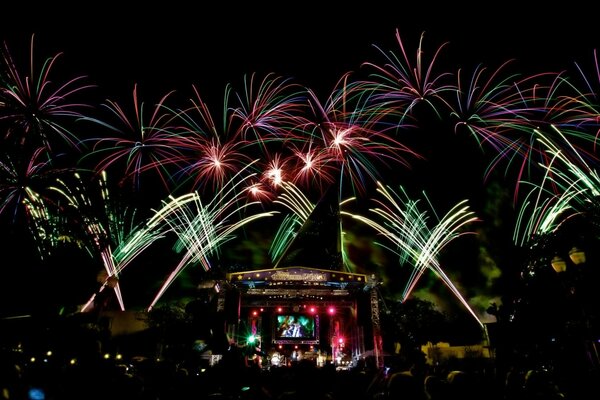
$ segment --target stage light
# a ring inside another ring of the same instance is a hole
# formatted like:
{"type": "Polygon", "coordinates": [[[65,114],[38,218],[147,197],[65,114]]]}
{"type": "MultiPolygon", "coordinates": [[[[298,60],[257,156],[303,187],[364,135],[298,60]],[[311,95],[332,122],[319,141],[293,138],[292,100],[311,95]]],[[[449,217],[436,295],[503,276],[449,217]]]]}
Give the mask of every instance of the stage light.
{"type": "Polygon", "coordinates": [[[328,314],[332,315],[335,314],[335,308],[336,307],[330,306],[328,308],[328,314]]]}
{"type": "Polygon", "coordinates": [[[315,312],[316,314],[316,307],[312,306],[309,307],[309,312],[314,314],[315,312]]]}

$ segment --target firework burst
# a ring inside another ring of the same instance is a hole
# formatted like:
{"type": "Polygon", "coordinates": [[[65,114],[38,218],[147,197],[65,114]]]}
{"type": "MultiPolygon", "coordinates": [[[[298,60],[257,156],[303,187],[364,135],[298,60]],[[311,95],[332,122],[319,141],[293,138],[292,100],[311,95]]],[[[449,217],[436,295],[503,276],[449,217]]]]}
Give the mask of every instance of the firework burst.
{"type": "Polygon", "coordinates": [[[17,67],[6,44],[2,50],[2,62],[0,73],[0,120],[6,139],[12,139],[12,143],[20,147],[25,145],[35,148],[39,146],[45,147],[50,153],[55,152],[55,147],[59,142],[66,143],[69,148],[77,148],[80,141],[76,134],[72,132],[66,123],[84,117],[81,110],[90,107],[89,105],[70,101],[76,95],[94,86],[83,83],[86,77],[80,76],[61,84],[55,84],[51,79],[54,67],[62,53],[49,58],[44,62],[40,70],[36,72],[34,54],[34,36],[31,40],[29,75],[23,75],[17,67]]]}

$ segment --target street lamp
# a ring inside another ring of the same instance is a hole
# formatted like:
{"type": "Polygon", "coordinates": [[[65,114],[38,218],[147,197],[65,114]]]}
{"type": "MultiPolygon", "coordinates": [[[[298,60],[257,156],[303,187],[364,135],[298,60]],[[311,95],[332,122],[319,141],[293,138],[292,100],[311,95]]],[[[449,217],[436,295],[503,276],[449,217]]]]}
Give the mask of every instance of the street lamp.
{"type": "Polygon", "coordinates": [[[581,249],[575,246],[569,251],[569,257],[574,264],[578,265],[582,264],[586,262],[586,256],[585,252],[581,249]]]}
{"type": "MultiPolygon", "coordinates": [[[[586,256],[585,251],[575,246],[570,249],[568,253],[569,258],[574,265],[579,266],[586,262],[586,256]]],[[[567,261],[560,255],[556,254],[551,260],[551,265],[555,272],[559,273],[567,271],[567,261]]]]}
{"type": "Polygon", "coordinates": [[[591,366],[597,369],[600,364],[600,360],[597,347],[597,342],[598,338],[594,337],[594,331],[591,325],[591,321],[594,317],[593,312],[590,316],[589,303],[592,299],[589,298],[591,292],[585,287],[591,283],[586,281],[592,278],[586,269],[590,267],[586,265],[587,258],[584,250],[574,245],[568,252],[568,260],[557,254],[551,259],[551,265],[553,269],[561,279],[567,290],[566,295],[568,300],[574,308],[569,311],[567,327],[570,331],[573,327],[580,332],[567,332],[570,339],[582,340],[586,357],[591,366]],[[568,271],[568,275],[564,273],[568,271]]]}
{"type": "Polygon", "coordinates": [[[556,255],[552,258],[551,262],[551,266],[557,274],[558,273],[562,273],[566,271],[567,265],[567,264],[564,258],[563,259],[560,255],[556,255]]]}

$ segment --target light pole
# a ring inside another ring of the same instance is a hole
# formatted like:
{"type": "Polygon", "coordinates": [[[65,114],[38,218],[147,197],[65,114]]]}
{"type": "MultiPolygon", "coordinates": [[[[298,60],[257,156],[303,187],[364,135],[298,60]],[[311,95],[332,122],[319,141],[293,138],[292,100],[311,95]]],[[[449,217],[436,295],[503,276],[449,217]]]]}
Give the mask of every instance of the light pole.
{"type": "Polygon", "coordinates": [[[590,307],[598,301],[592,286],[597,283],[590,272],[593,266],[587,264],[587,255],[582,248],[575,246],[568,251],[568,258],[557,254],[551,259],[551,267],[556,272],[563,290],[564,299],[560,300],[566,302],[565,340],[575,342],[566,344],[568,349],[571,344],[583,350],[587,366],[592,370],[597,370],[600,366],[600,359],[598,349],[598,334],[594,322],[598,318],[597,309],[590,307]]]}

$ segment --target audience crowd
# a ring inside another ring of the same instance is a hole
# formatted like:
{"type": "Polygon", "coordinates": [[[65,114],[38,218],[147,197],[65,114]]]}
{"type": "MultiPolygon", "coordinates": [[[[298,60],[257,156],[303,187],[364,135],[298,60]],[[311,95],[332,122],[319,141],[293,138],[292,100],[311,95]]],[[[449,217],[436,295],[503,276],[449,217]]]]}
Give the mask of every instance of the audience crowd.
{"type": "Polygon", "coordinates": [[[341,369],[332,364],[319,367],[312,360],[302,360],[283,366],[266,366],[249,360],[238,347],[234,346],[214,365],[199,362],[199,358],[176,362],[165,359],[137,358],[127,360],[104,356],[98,349],[91,349],[70,360],[50,357],[36,360],[25,358],[21,352],[5,349],[0,357],[0,399],[37,400],[106,399],[151,400],[223,399],[290,400],[330,400],[355,399],[373,400],[404,399],[408,400],[479,399],[495,400],[564,399],[576,400],[594,398],[600,393],[594,386],[598,383],[597,376],[584,377],[589,384],[569,385],[549,370],[513,368],[501,373],[489,364],[465,363],[460,360],[449,360],[441,365],[431,365],[425,362],[425,357],[395,357],[385,358],[388,365],[378,368],[373,357],[358,360],[349,369],[341,369]]]}

